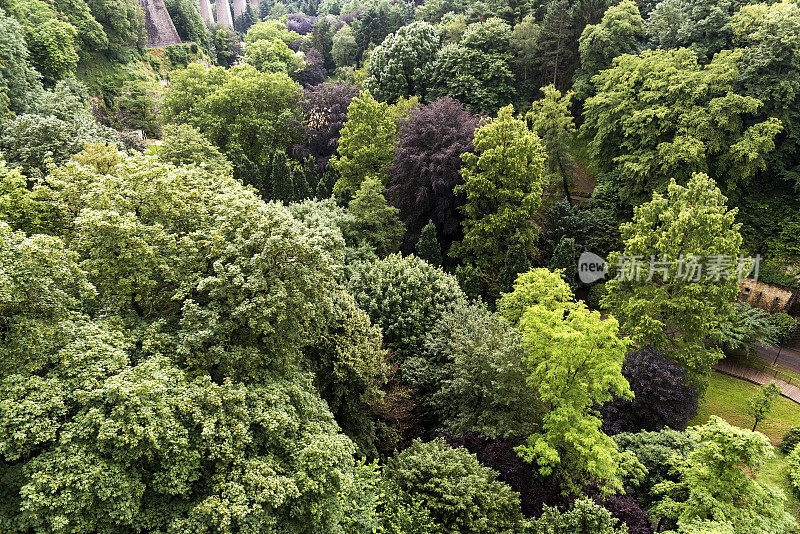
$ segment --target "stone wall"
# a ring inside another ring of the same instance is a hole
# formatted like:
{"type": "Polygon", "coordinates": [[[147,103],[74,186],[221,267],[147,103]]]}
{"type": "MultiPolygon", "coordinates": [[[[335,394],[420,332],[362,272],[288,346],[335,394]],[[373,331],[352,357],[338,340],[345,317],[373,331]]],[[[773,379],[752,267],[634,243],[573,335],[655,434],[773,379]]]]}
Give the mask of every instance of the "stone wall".
{"type": "Polygon", "coordinates": [[[794,293],[790,290],[775,286],[751,279],[746,279],[739,283],[739,300],[746,302],[753,306],[764,310],[773,313],[784,311],[788,311],[793,303],[794,298],[794,293]]]}
{"type": "Polygon", "coordinates": [[[164,4],[164,0],[139,0],[139,3],[145,13],[145,25],[148,36],[148,46],[167,46],[181,43],[173,22],[164,4]]]}

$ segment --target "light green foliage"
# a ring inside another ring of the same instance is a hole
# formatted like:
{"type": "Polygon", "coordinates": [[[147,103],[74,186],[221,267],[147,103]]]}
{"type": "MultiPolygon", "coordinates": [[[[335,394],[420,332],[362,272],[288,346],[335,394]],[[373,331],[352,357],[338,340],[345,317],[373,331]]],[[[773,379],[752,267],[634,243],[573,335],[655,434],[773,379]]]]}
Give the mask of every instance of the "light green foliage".
{"type": "Polygon", "coordinates": [[[402,359],[421,353],[425,337],[449,308],[466,298],[454,277],[414,256],[403,257],[397,254],[393,254],[377,262],[359,264],[348,283],[348,288],[362,309],[367,312],[373,323],[382,327],[385,345],[402,359]]]}
{"type": "Polygon", "coordinates": [[[426,509],[437,528],[437,532],[457,532],[461,534],[481,534],[488,532],[511,534],[520,528],[521,516],[518,494],[514,492],[503,482],[497,481],[497,472],[480,464],[475,456],[462,448],[451,448],[442,438],[426,443],[417,441],[389,461],[384,476],[397,487],[401,500],[409,505],[418,502],[426,509]]]}
{"type": "Polygon", "coordinates": [[[40,88],[39,75],[29,63],[29,53],[26,47],[21,26],[17,21],[0,10],[0,119],[10,112],[17,113],[24,111],[27,105],[27,95],[40,88]]]}
{"type": "Polygon", "coordinates": [[[342,67],[351,66],[355,64],[357,56],[357,45],[351,27],[345,23],[333,36],[331,53],[334,62],[337,67],[342,67]]]}
{"type": "Polygon", "coordinates": [[[576,131],[574,121],[570,110],[573,93],[569,92],[563,95],[554,86],[550,85],[541,89],[545,97],[534,102],[530,110],[526,115],[526,122],[542,141],[547,157],[547,168],[546,179],[550,187],[560,185],[567,199],[571,202],[570,187],[570,172],[575,166],[574,160],[570,154],[568,146],[569,140],[573,138],[576,131]]]}
{"type": "Polygon", "coordinates": [[[347,381],[356,376],[365,381],[379,373],[380,335],[347,298],[338,309],[332,299],[341,293],[333,281],[332,267],[342,260],[329,246],[333,233],[301,225],[277,204],[265,204],[228,175],[215,175],[190,166],[177,168],[146,156],[129,157],[95,145],[51,173],[46,186],[36,185],[33,195],[45,228],[61,237],[15,233],[0,222],[0,314],[3,336],[0,352],[0,466],[4,498],[0,506],[0,530],[9,531],[76,532],[121,532],[138,529],[175,532],[222,531],[234,524],[239,532],[335,532],[342,518],[338,496],[344,475],[352,469],[353,445],[340,429],[300,363],[334,367],[329,384],[359,387],[347,381]],[[316,360],[302,360],[300,350],[318,340],[316,360]],[[107,322],[91,322],[82,309],[107,318],[107,322]]]}
{"type": "Polygon", "coordinates": [[[39,198],[50,203],[52,231],[65,235],[72,248],[81,254],[81,265],[100,292],[98,306],[107,312],[123,316],[148,342],[174,350],[177,360],[196,368],[213,368],[229,376],[255,378],[270,368],[281,368],[297,359],[301,347],[314,337],[324,323],[325,312],[330,308],[334,266],[339,259],[326,241],[328,236],[300,226],[280,205],[263,203],[252,191],[246,190],[230,176],[212,174],[189,167],[176,168],[151,157],[125,157],[109,149],[93,147],[50,175],[47,186],[35,189],[39,198]]]}
{"type": "Polygon", "coordinates": [[[58,82],[53,89],[36,93],[36,98],[29,105],[27,112],[45,117],[55,117],[63,121],[73,120],[78,115],[89,117],[88,92],[86,86],[72,77],[58,82]]]}
{"type": "Polygon", "coordinates": [[[762,104],[758,99],[735,93],[737,53],[720,53],[708,65],[700,66],[696,53],[685,49],[647,51],[637,56],[625,55],[615,59],[612,67],[603,71],[592,81],[597,95],[587,99],[584,108],[585,122],[581,130],[590,140],[589,153],[603,170],[618,172],[623,181],[620,195],[623,201],[634,205],[647,200],[653,191],[664,192],[670,179],[684,185],[697,172],[725,178],[724,187],[729,193],[741,193],[757,171],[764,169],[764,155],[774,149],[774,139],[781,129],[781,122],[773,118],[747,126],[743,116],[755,113],[762,104]]]}
{"type": "Polygon", "coordinates": [[[602,70],[611,66],[613,59],[623,54],[634,53],[639,46],[644,37],[644,21],[640,14],[637,4],[632,0],[625,0],[608,8],[599,23],[587,25],[579,38],[580,66],[574,77],[574,87],[580,99],[584,99],[592,95],[591,78],[602,70]]]}
{"type": "Polygon", "coordinates": [[[95,18],[85,0],[54,0],[53,6],[60,16],[65,18],[77,31],[78,38],[80,42],[82,50],[103,50],[108,48],[109,43],[108,38],[103,27],[95,18]]]}
{"type": "Polygon", "coordinates": [[[436,227],[432,220],[430,220],[423,228],[419,239],[415,247],[416,254],[422,259],[435,266],[441,266],[443,261],[441,247],[438,241],[436,233],[436,227]]]}
{"type": "Polygon", "coordinates": [[[497,304],[498,312],[504,316],[512,325],[518,325],[527,309],[532,306],[543,306],[552,310],[562,308],[573,299],[572,291],[559,272],[555,272],[542,268],[534,268],[518,276],[510,293],[503,294],[497,304]]]}
{"type": "Polygon", "coordinates": [[[459,43],[446,45],[439,52],[433,69],[434,75],[431,97],[450,96],[462,102],[475,112],[494,113],[509,102],[514,96],[514,78],[510,66],[513,55],[510,43],[511,27],[499,18],[491,18],[483,22],[477,22],[469,25],[459,43]]]}
{"type": "MultiPolygon", "coordinates": [[[[660,270],[647,282],[649,273],[643,273],[639,281],[616,279],[607,282],[608,294],[604,302],[621,323],[625,332],[640,346],[651,345],[685,366],[695,381],[701,386],[710,368],[721,356],[721,352],[706,342],[717,337],[718,324],[734,314],[732,303],[737,297],[736,263],[722,266],[719,278],[706,280],[711,267],[704,265],[700,280],[695,281],[693,276],[678,277],[678,268],[686,270],[690,259],[700,262],[702,257],[711,258],[720,255],[737,258],[742,240],[739,230],[740,225],[734,222],[737,210],[727,210],[726,200],[712,179],[703,174],[695,174],[685,188],[671,181],[666,197],[654,192],[652,201],[636,208],[633,220],[622,226],[621,233],[624,244],[623,254],[628,258],[637,256],[648,261],[651,256],[659,260],[667,256],[666,280],[660,270]],[[677,261],[682,254],[684,266],[677,261]]],[[[609,256],[609,264],[624,269],[624,261],[617,253],[609,256]]]]}
{"type": "Polygon", "coordinates": [[[46,169],[47,162],[61,163],[71,156],[83,150],[86,144],[106,144],[117,147],[117,138],[113,130],[97,124],[89,113],[84,111],[64,120],[51,116],[23,114],[4,124],[0,137],[0,154],[12,166],[20,168],[25,175],[32,177],[42,177],[46,169]]]}
{"type": "Polygon", "coordinates": [[[539,36],[541,32],[541,28],[532,15],[528,15],[524,19],[514,26],[510,41],[512,47],[516,52],[514,63],[523,71],[523,80],[527,80],[529,73],[534,67],[536,59],[539,53],[538,42],[539,36]]]}
{"type": "Polygon", "coordinates": [[[42,75],[45,81],[52,83],[73,75],[79,59],[76,50],[76,40],[77,34],[75,29],[71,24],[55,19],[51,19],[29,30],[26,37],[30,54],[31,63],[42,75]]]}
{"type": "Polygon", "coordinates": [[[756,481],[755,477],[762,465],[774,455],[772,446],[763,434],[733,427],[718,417],[712,415],[710,421],[702,427],[691,427],[686,433],[699,444],[680,464],[680,482],[664,481],[653,489],[664,496],[653,509],[653,516],[668,518],[677,522],[677,533],[692,534],[704,532],[722,532],[734,534],[779,534],[793,532],[798,524],[784,508],[785,497],[780,490],[756,481]]]}
{"type": "Polygon", "coordinates": [[[244,159],[262,169],[275,149],[282,149],[299,139],[298,122],[302,119],[298,104],[300,87],[284,73],[262,73],[248,65],[226,70],[220,67],[205,68],[200,63],[194,63],[173,77],[171,89],[164,98],[164,110],[168,122],[189,124],[195,127],[234,162],[244,159]]]}
{"type": "MultiPolygon", "coordinates": [[[[602,421],[593,407],[615,398],[631,399],[633,395],[621,371],[628,344],[627,340],[618,337],[618,323],[613,317],[601,320],[599,312],[591,311],[581,302],[574,302],[569,292],[567,302],[560,302],[564,289],[557,286],[556,290],[538,303],[526,307],[519,324],[526,353],[525,361],[531,375],[529,380],[538,387],[540,400],[546,407],[541,434],[533,434],[519,450],[523,457],[538,464],[540,472],[546,476],[556,471],[569,481],[589,476],[609,491],[622,489],[622,478],[634,465],[630,454],[620,452],[615,442],[600,430],[602,421]]],[[[517,285],[521,291],[527,289],[522,278],[517,285]]]]}
{"type": "Polygon", "coordinates": [[[527,129],[523,121],[513,116],[513,105],[501,109],[497,118],[477,129],[473,140],[475,151],[462,154],[463,165],[460,172],[465,182],[454,189],[455,193],[467,197],[463,210],[464,240],[457,247],[454,254],[475,263],[488,280],[494,280],[503,262],[508,241],[518,230],[525,234],[531,231],[530,220],[541,202],[542,188],[545,160],[545,154],[537,135],[527,129]]]}
{"type": "Polygon", "coordinates": [[[284,42],[278,39],[270,40],[260,39],[247,45],[244,61],[248,64],[252,65],[262,72],[280,72],[291,76],[295,76],[301,72],[305,66],[303,59],[292,51],[284,42]]]}
{"type": "Polygon", "coordinates": [[[421,357],[409,359],[403,366],[404,375],[413,383],[421,400],[429,406],[444,431],[453,435],[461,435],[466,432],[475,432],[483,436],[494,437],[520,442],[538,430],[544,413],[536,387],[528,382],[529,373],[524,364],[525,354],[518,331],[497,313],[489,312],[483,304],[462,304],[445,313],[426,338],[424,351],[421,357]]]}
{"type": "Polygon", "coordinates": [[[370,76],[364,81],[364,88],[370,91],[379,100],[393,102],[400,97],[417,96],[424,99],[431,85],[433,63],[440,48],[441,38],[436,28],[426,22],[417,21],[403,27],[387,37],[370,55],[369,68],[370,76]]]}
{"type": "Polygon", "coordinates": [[[175,125],[169,124],[164,126],[163,135],[163,143],[157,147],[156,154],[161,161],[177,166],[184,165],[192,165],[207,169],[210,173],[228,175],[232,174],[232,168],[230,163],[217,147],[213,145],[193,126],[186,124],[175,125]]]}
{"type": "Polygon", "coordinates": [[[0,161],[0,220],[8,224],[15,230],[22,228],[35,226],[31,219],[36,219],[36,206],[27,187],[26,178],[16,169],[9,168],[4,162],[0,161]]]}
{"type": "Polygon", "coordinates": [[[788,469],[788,476],[794,490],[800,492],[800,447],[795,446],[795,448],[791,451],[787,457],[788,469]]]}
{"type": "Polygon", "coordinates": [[[582,498],[575,501],[572,508],[564,512],[559,511],[557,507],[552,507],[545,505],[542,515],[538,518],[533,520],[527,532],[531,534],[627,534],[628,530],[624,524],[619,525],[619,520],[612,517],[610,512],[604,508],[596,504],[590,498],[582,498]]]}
{"type": "Polygon", "coordinates": [[[137,0],[85,0],[93,16],[102,26],[108,38],[109,45],[113,48],[125,46],[144,45],[147,41],[147,35],[145,29],[145,16],[137,0]]]}
{"type": "Polygon", "coordinates": [[[762,386],[756,394],[748,400],[747,408],[747,412],[754,420],[754,424],[752,430],[755,431],[758,423],[766,419],[771,411],[775,401],[781,395],[781,388],[773,381],[768,384],[762,386]]]}
{"type": "Polygon", "coordinates": [[[384,184],[388,176],[388,167],[393,160],[397,131],[397,124],[391,112],[391,107],[384,102],[378,102],[368,91],[364,91],[351,102],[347,110],[348,119],[341,131],[337,153],[330,161],[330,165],[340,174],[332,192],[341,197],[349,190],[352,196],[358,191],[363,180],[369,176],[377,177],[384,184]]]}
{"type": "Polygon", "coordinates": [[[271,41],[279,40],[288,45],[297,40],[301,37],[297,32],[287,30],[285,23],[278,20],[265,20],[257,23],[250,27],[245,36],[245,42],[248,46],[260,40],[271,41]]]}
{"type": "Polygon", "coordinates": [[[348,206],[348,211],[353,217],[353,222],[348,230],[350,234],[355,235],[358,240],[366,243],[373,247],[377,256],[382,257],[398,251],[405,232],[405,226],[398,218],[398,209],[387,204],[386,199],[382,193],[382,184],[376,178],[367,177],[348,206]]]}

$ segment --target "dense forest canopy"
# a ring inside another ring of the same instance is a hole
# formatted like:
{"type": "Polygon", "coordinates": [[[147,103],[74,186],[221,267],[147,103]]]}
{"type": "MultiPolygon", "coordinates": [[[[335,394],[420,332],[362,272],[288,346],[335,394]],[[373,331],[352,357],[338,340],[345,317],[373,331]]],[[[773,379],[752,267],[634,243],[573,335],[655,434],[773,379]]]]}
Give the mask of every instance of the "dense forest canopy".
{"type": "Polygon", "coordinates": [[[654,534],[787,534],[799,531],[800,428],[766,429],[782,390],[772,382],[757,388],[738,419],[714,412],[715,366],[738,355],[751,364],[768,346],[791,342],[797,325],[790,303],[748,303],[740,282],[750,275],[780,294],[797,295],[800,253],[800,4],[793,2],[670,0],[308,0],[280,2],[164,0],[162,12],[183,42],[162,47],[151,42],[152,11],[136,0],[0,0],[0,532],[21,533],[654,534]],[[589,251],[609,270],[589,280],[579,267],[589,251]]]}

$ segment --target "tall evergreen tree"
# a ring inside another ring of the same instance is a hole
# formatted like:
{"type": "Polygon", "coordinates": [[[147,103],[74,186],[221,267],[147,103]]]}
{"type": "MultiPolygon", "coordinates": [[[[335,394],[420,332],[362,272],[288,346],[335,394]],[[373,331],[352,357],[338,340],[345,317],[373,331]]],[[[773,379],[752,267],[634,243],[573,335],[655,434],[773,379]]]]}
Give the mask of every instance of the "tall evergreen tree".
{"type": "Polygon", "coordinates": [[[287,162],[285,152],[280,151],[275,153],[272,165],[272,182],[273,190],[272,199],[281,201],[287,204],[292,202],[294,198],[294,186],[291,171],[287,162]]]}
{"type": "Polygon", "coordinates": [[[360,188],[348,205],[348,212],[355,218],[350,229],[357,237],[373,246],[378,256],[384,256],[398,251],[405,231],[404,225],[397,217],[398,209],[388,205],[386,199],[382,193],[382,184],[376,177],[367,177],[362,183],[360,188]]]}
{"type": "Polygon", "coordinates": [[[524,236],[518,230],[509,241],[509,245],[506,254],[504,266],[501,272],[501,291],[508,292],[513,290],[513,286],[519,274],[526,272],[531,268],[524,236]]]}
{"type": "Polygon", "coordinates": [[[418,256],[423,259],[436,266],[441,266],[442,262],[442,251],[436,235],[436,225],[430,220],[423,228],[419,239],[416,245],[416,251],[418,256]]]}

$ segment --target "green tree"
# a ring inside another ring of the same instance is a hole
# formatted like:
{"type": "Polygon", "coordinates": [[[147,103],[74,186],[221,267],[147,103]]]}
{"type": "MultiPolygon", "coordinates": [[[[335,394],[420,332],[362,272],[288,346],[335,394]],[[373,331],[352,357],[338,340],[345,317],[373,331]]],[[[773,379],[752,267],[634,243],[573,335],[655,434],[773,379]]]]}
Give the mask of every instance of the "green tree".
{"type": "Polygon", "coordinates": [[[271,191],[262,191],[262,197],[266,199],[282,201],[285,205],[294,201],[294,185],[291,170],[287,161],[286,154],[282,151],[278,151],[273,155],[271,164],[272,170],[270,181],[271,191]]]}
{"type": "Polygon", "coordinates": [[[528,307],[536,305],[554,309],[561,308],[572,299],[572,292],[569,286],[564,280],[560,272],[555,272],[542,268],[535,268],[518,275],[511,291],[502,295],[497,304],[499,312],[513,325],[518,325],[528,307]]]}
{"type": "Polygon", "coordinates": [[[441,43],[441,38],[436,28],[426,22],[418,21],[402,27],[396,32],[388,36],[370,55],[369,70],[370,76],[364,81],[364,88],[368,90],[380,101],[394,102],[401,97],[417,96],[424,100],[431,85],[432,67],[441,43]]]}
{"type": "Polygon", "coordinates": [[[330,160],[330,164],[340,175],[332,192],[341,197],[348,189],[352,195],[358,191],[363,180],[369,176],[374,176],[384,184],[388,177],[388,167],[393,159],[397,130],[397,124],[391,113],[390,106],[384,102],[377,102],[367,90],[363,92],[351,102],[347,110],[348,119],[341,131],[336,155],[330,160]]]}
{"type": "Polygon", "coordinates": [[[568,202],[572,205],[572,199],[570,193],[570,174],[576,165],[570,153],[568,144],[576,132],[573,118],[570,110],[573,93],[569,92],[563,95],[552,85],[542,88],[545,97],[533,103],[531,109],[526,115],[526,122],[542,141],[547,155],[547,180],[549,184],[561,183],[568,202]]]}
{"type": "Polygon", "coordinates": [[[766,419],[771,411],[775,401],[781,395],[781,389],[774,381],[767,384],[763,385],[758,392],[751,397],[748,401],[747,412],[754,420],[754,424],[751,430],[755,432],[758,423],[766,419]]]}
{"type": "Polygon", "coordinates": [[[743,193],[755,173],[765,166],[764,155],[774,149],[774,139],[782,127],[775,117],[748,126],[744,119],[762,107],[758,99],[735,92],[737,54],[720,52],[708,65],[700,66],[696,53],[686,49],[646,51],[637,56],[625,55],[615,59],[612,67],[602,71],[592,80],[596,94],[585,101],[582,133],[590,139],[589,153],[604,171],[616,171],[622,180],[620,195],[624,202],[635,205],[647,200],[653,191],[663,193],[671,178],[684,185],[696,171],[726,178],[724,186],[728,194],[743,193]],[[653,117],[646,121],[641,117],[653,117]]]}
{"type": "Polygon", "coordinates": [[[712,365],[721,358],[721,351],[707,342],[716,340],[716,326],[734,313],[732,303],[738,294],[736,269],[742,238],[739,232],[740,225],[734,222],[737,210],[727,210],[726,200],[712,179],[703,174],[694,174],[686,188],[671,181],[666,197],[654,192],[652,201],[636,208],[633,220],[623,225],[621,230],[624,247],[622,254],[611,254],[609,264],[616,267],[619,276],[605,284],[608,292],[604,302],[621,323],[623,330],[640,346],[652,346],[684,365],[701,388],[712,365]],[[638,272],[634,262],[643,258],[661,262],[653,273],[638,272]]]}
{"type": "Polygon", "coordinates": [[[266,20],[258,22],[249,28],[244,39],[246,44],[249,45],[261,40],[272,41],[279,40],[288,46],[302,37],[296,32],[288,30],[285,23],[275,20],[266,20]]]}
{"type": "Polygon", "coordinates": [[[163,142],[158,148],[156,152],[159,159],[176,166],[185,165],[194,165],[202,168],[206,168],[211,172],[217,174],[232,174],[231,164],[218,148],[210,143],[196,128],[187,124],[169,124],[164,126],[163,135],[163,142]]]}
{"type": "Polygon", "coordinates": [[[609,7],[598,24],[586,26],[580,36],[579,44],[580,62],[580,67],[576,72],[574,78],[574,87],[579,99],[584,100],[593,94],[591,78],[602,70],[611,66],[613,59],[624,54],[635,53],[643,40],[645,32],[643,19],[640,14],[637,4],[632,0],[624,0],[618,4],[609,7]]]}
{"type": "Polygon", "coordinates": [[[178,124],[189,124],[197,129],[224,153],[234,163],[235,169],[253,165],[263,177],[268,166],[270,154],[277,150],[283,150],[300,139],[301,134],[298,125],[302,119],[299,107],[300,87],[284,73],[261,73],[250,65],[238,66],[227,70],[221,67],[206,68],[195,62],[173,76],[171,88],[163,100],[166,122],[178,124]]]}
{"type": "Polygon", "coordinates": [[[423,228],[419,239],[415,247],[417,255],[422,259],[435,266],[442,266],[442,254],[440,245],[436,235],[436,227],[430,219],[429,221],[423,228]]]}
{"type": "Polygon", "coordinates": [[[55,19],[51,19],[27,31],[27,39],[31,62],[36,69],[41,73],[45,81],[51,84],[73,75],[79,59],[76,50],[76,42],[77,32],[71,24],[55,19]]]}
{"type": "Polygon", "coordinates": [[[376,254],[380,257],[399,251],[405,231],[404,225],[398,218],[398,209],[388,204],[382,192],[382,185],[375,177],[366,177],[354,197],[350,202],[347,209],[353,218],[353,222],[348,231],[360,240],[367,243],[374,248],[376,254]]]}
{"type": "Polygon", "coordinates": [[[554,250],[549,265],[550,269],[561,271],[566,282],[573,288],[577,287],[578,282],[576,278],[580,253],[578,248],[574,239],[570,237],[563,237],[554,250]]]}
{"type": "Polygon", "coordinates": [[[143,46],[147,41],[147,36],[145,28],[145,15],[137,0],[85,0],[96,21],[102,25],[110,46],[114,48],[125,46],[143,46]]]}
{"type": "Polygon", "coordinates": [[[797,522],[785,509],[785,497],[781,491],[756,480],[760,468],[774,455],[773,448],[763,434],[733,427],[718,417],[712,415],[709,422],[701,427],[691,427],[687,432],[699,445],[680,462],[678,482],[668,480],[657,484],[653,490],[663,496],[652,510],[654,516],[668,519],[675,522],[679,533],[708,532],[729,532],[733,534],[780,534],[792,532],[797,528],[797,522]]]}
{"type": "Polygon", "coordinates": [[[531,230],[530,220],[541,202],[542,188],[545,160],[545,153],[537,136],[525,127],[524,122],[513,117],[513,105],[501,110],[497,118],[477,129],[474,138],[475,151],[462,154],[464,164],[461,170],[464,183],[455,187],[455,193],[466,196],[466,203],[462,209],[465,216],[463,223],[464,240],[456,246],[455,255],[474,262],[480,269],[487,280],[494,282],[498,274],[498,266],[502,265],[509,239],[519,230],[526,236],[531,230]]]}
{"type": "Polygon", "coordinates": [[[498,109],[510,102],[514,95],[514,78],[510,66],[513,56],[510,43],[511,29],[505,22],[497,18],[490,18],[484,22],[480,22],[469,25],[459,43],[446,45],[438,53],[433,70],[434,74],[431,98],[450,96],[463,103],[475,112],[495,113],[498,109]]]}
{"type": "Polygon", "coordinates": [[[305,66],[302,58],[297,55],[281,40],[271,40],[261,39],[252,43],[247,45],[244,61],[248,64],[252,65],[262,72],[281,72],[295,77],[305,66]]]}
{"type": "Polygon", "coordinates": [[[571,509],[562,513],[558,508],[545,505],[542,515],[533,521],[530,530],[530,534],[627,534],[628,530],[624,525],[618,526],[619,520],[612,517],[610,512],[590,499],[582,498],[575,501],[571,509]]]}
{"type": "Polygon", "coordinates": [[[593,478],[604,488],[612,491],[622,489],[622,477],[633,465],[631,455],[619,451],[615,442],[600,430],[602,421],[593,407],[615,398],[632,398],[632,392],[621,371],[629,341],[618,336],[619,325],[613,317],[601,321],[599,312],[591,311],[581,302],[575,302],[570,291],[564,289],[564,281],[550,285],[551,276],[542,272],[543,284],[534,278],[521,277],[511,295],[505,296],[500,308],[507,313],[517,309],[520,303],[539,302],[524,307],[519,326],[526,353],[525,361],[530,373],[529,382],[537,384],[540,400],[546,408],[541,433],[532,434],[518,450],[525,459],[538,464],[540,472],[546,476],[557,471],[569,486],[584,477],[593,478]],[[546,294],[548,284],[551,288],[550,295],[546,294]]]}
{"type": "Polygon", "coordinates": [[[460,303],[445,313],[436,324],[427,338],[421,355],[408,359],[403,366],[403,374],[413,385],[422,405],[429,410],[436,426],[448,434],[459,436],[469,432],[519,443],[539,430],[545,412],[536,388],[528,380],[530,374],[525,364],[525,352],[519,332],[499,314],[490,312],[482,303],[460,303]]]}
{"type": "Polygon", "coordinates": [[[0,118],[6,116],[8,112],[17,113],[24,111],[27,105],[27,95],[40,88],[39,75],[29,62],[30,58],[25,42],[21,26],[14,18],[6,15],[4,11],[0,10],[0,118]]]}
{"type": "Polygon", "coordinates": [[[465,297],[454,277],[414,256],[403,257],[397,254],[393,254],[376,262],[366,262],[356,265],[348,284],[348,288],[361,308],[368,313],[373,323],[383,328],[384,344],[398,356],[401,362],[406,358],[420,353],[427,335],[446,311],[459,302],[464,301],[465,297]]]}
{"type": "Polygon", "coordinates": [[[216,25],[210,27],[212,34],[212,43],[216,60],[216,64],[221,67],[232,67],[238,60],[242,53],[241,38],[233,29],[226,26],[216,25]]]}
{"type": "Polygon", "coordinates": [[[536,59],[540,52],[538,46],[538,41],[541,30],[541,26],[536,21],[532,15],[528,15],[522,21],[515,25],[509,42],[516,53],[513,63],[522,70],[523,80],[527,82],[530,72],[534,67],[536,59]]]}
{"type": "Polygon", "coordinates": [[[346,24],[335,33],[333,37],[331,53],[336,67],[342,67],[355,65],[357,54],[356,42],[351,27],[346,24]]]}
{"type": "Polygon", "coordinates": [[[506,483],[497,481],[497,472],[480,464],[475,456],[462,448],[452,448],[442,438],[426,443],[416,441],[408,448],[389,460],[384,475],[387,480],[395,484],[401,500],[409,505],[419,501],[441,532],[458,532],[464,534],[479,534],[490,532],[509,534],[518,531],[521,525],[521,514],[518,495],[506,483]]]}
{"type": "Polygon", "coordinates": [[[509,242],[504,261],[503,269],[500,274],[500,279],[501,289],[506,292],[511,292],[519,274],[528,272],[531,268],[527,244],[522,234],[517,231],[512,237],[509,242]]]}

